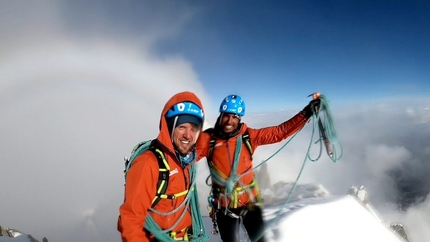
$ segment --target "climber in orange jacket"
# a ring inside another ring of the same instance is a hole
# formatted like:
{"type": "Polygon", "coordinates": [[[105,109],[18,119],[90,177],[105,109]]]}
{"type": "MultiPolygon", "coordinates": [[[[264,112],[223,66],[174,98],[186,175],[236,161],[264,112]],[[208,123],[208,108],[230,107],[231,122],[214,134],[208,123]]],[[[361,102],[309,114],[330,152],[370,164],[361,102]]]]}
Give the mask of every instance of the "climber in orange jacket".
{"type": "Polygon", "coordinates": [[[258,146],[276,143],[285,139],[299,131],[320,105],[320,99],[312,100],[303,110],[290,119],[277,126],[256,129],[248,127],[246,123],[242,123],[241,119],[245,114],[245,103],[239,95],[228,95],[221,103],[219,110],[220,114],[213,129],[209,129],[200,135],[196,145],[199,159],[206,157],[209,165],[212,182],[213,199],[211,203],[214,207],[211,216],[216,219],[222,241],[239,241],[238,232],[240,219],[242,220],[251,241],[264,241],[264,224],[259,200],[260,194],[255,179],[255,175],[253,171],[252,154],[258,146]]]}
{"type": "Polygon", "coordinates": [[[195,143],[203,126],[204,118],[204,113],[201,101],[193,92],[183,92],[175,95],[168,100],[162,111],[159,127],[160,131],[155,147],[164,154],[164,159],[170,168],[168,184],[165,194],[171,197],[159,199],[158,203],[154,206],[153,201],[157,194],[159,178],[159,163],[154,153],[149,150],[145,151],[135,159],[126,177],[124,203],[119,207],[120,215],[118,219],[118,230],[121,234],[122,240],[127,242],[162,241],[167,240],[155,235],[162,230],[169,230],[165,234],[174,239],[184,238],[191,232],[192,220],[191,208],[193,201],[189,204],[184,203],[185,197],[192,188],[190,167],[194,164],[196,156],[195,143]],[[148,226],[148,216],[152,217],[153,221],[159,226],[159,231],[148,226]],[[170,214],[159,214],[160,212],[170,214]]]}

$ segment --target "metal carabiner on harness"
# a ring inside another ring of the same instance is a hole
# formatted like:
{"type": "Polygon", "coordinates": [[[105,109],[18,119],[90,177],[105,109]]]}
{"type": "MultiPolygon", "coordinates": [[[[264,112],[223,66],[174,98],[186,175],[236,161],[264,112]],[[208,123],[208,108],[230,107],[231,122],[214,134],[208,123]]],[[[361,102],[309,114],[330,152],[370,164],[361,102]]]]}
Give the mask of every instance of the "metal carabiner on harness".
{"type": "Polygon", "coordinates": [[[208,197],[208,203],[211,208],[215,208],[216,207],[216,203],[215,199],[213,195],[212,195],[208,197]]]}
{"type": "Polygon", "coordinates": [[[214,235],[218,235],[218,233],[219,233],[217,224],[215,214],[212,216],[213,229],[211,233],[214,235]]]}
{"type": "Polygon", "coordinates": [[[212,232],[210,232],[214,235],[217,235],[219,232],[217,228],[216,213],[218,209],[218,207],[216,203],[216,201],[213,195],[212,195],[208,197],[208,202],[210,210],[210,214],[209,214],[212,220],[213,228],[212,232]]]}

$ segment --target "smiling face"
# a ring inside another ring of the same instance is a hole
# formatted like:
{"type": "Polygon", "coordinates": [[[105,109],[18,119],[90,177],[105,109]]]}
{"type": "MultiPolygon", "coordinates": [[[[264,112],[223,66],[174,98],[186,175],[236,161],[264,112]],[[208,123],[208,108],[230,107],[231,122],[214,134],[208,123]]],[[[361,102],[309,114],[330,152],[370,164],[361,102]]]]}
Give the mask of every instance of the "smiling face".
{"type": "Polygon", "coordinates": [[[174,128],[172,137],[174,147],[181,155],[185,155],[189,153],[192,149],[197,139],[199,134],[200,128],[198,125],[191,123],[183,123],[174,128]]]}
{"type": "Polygon", "coordinates": [[[223,131],[223,132],[228,133],[234,132],[237,129],[240,122],[240,116],[236,115],[238,114],[223,113],[221,118],[220,121],[220,125],[223,131]]]}

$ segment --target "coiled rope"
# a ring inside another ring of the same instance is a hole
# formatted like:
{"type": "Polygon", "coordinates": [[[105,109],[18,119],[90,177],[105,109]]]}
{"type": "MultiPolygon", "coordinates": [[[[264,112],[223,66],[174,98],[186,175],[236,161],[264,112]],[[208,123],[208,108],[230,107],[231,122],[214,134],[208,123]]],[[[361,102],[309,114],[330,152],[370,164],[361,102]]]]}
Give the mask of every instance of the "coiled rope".
{"type": "Polygon", "coordinates": [[[201,242],[206,241],[210,239],[205,227],[199,206],[199,201],[197,191],[196,181],[197,181],[196,177],[197,173],[196,169],[196,165],[195,163],[191,165],[190,170],[191,189],[187,194],[184,200],[178,207],[173,210],[169,212],[160,212],[152,208],[148,209],[151,211],[162,216],[168,216],[177,212],[185,206],[186,207],[183,211],[179,218],[170,228],[163,230],[160,227],[154,220],[149,213],[146,219],[145,228],[160,241],[177,241],[171,237],[169,233],[176,227],[183,218],[188,211],[187,207],[191,207],[192,225],[192,235],[189,236],[189,241],[201,242]]]}
{"type": "MultiPolygon", "coordinates": [[[[259,238],[263,237],[268,228],[272,227],[278,223],[281,213],[290,201],[293,194],[298,184],[298,182],[303,172],[308,159],[313,162],[318,161],[321,157],[324,143],[326,150],[327,154],[334,163],[335,163],[342,157],[343,153],[343,149],[338,139],[333,118],[330,110],[329,103],[328,99],[323,95],[319,95],[320,101],[320,106],[319,110],[314,111],[313,118],[313,127],[310,141],[308,147],[306,155],[300,170],[294,183],[284,203],[282,204],[275,217],[271,222],[272,223],[266,225],[266,231],[263,232],[259,238]],[[312,145],[320,142],[320,148],[318,156],[315,158],[310,158],[310,152],[312,145]],[[316,132],[318,129],[319,136],[318,140],[314,143],[314,139],[316,132]]],[[[287,145],[285,144],[274,154],[276,154],[287,145]]],[[[273,157],[274,155],[265,160],[267,162],[268,159],[273,157]]],[[[288,141],[289,142],[298,132],[288,141]]]]}
{"type": "Polygon", "coordinates": [[[267,229],[277,224],[281,214],[284,209],[290,201],[299,181],[305,167],[306,163],[308,159],[313,162],[318,161],[321,157],[324,143],[328,157],[335,163],[340,160],[343,154],[343,149],[338,139],[332,114],[331,113],[328,100],[324,95],[320,95],[320,99],[321,101],[319,111],[314,112],[312,122],[313,122],[313,126],[311,138],[306,154],[305,158],[295,181],[285,201],[277,212],[275,217],[269,225],[268,223],[267,229]],[[311,158],[310,152],[312,145],[320,142],[320,147],[318,156],[315,158],[311,158]],[[319,137],[318,140],[314,142],[316,131],[317,129],[319,133],[319,137]]]}
{"type": "MultiPolygon", "coordinates": [[[[266,231],[263,232],[259,238],[263,237],[267,230],[269,228],[275,225],[278,221],[283,210],[289,202],[297,186],[299,180],[302,174],[308,159],[313,162],[317,161],[321,158],[323,147],[323,142],[326,149],[327,154],[333,162],[337,162],[343,155],[343,149],[338,139],[332,115],[330,109],[328,100],[325,96],[318,93],[317,98],[320,98],[320,105],[319,110],[314,110],[312,118],[313,123],[313,127],[310,141],[304,161],[296,179],[284,203],[282,204],[275,217],[266,227],[266,231]],[[315,158],[311,158],[310,153],[311,147],[318,142],[320,143],[320,148],[318,156],[315,158]],[[319,133],[319,138],[314,142],[315,133],[319,133]]],[[[299,130],[289,139],[274,153],[252,169],[240,175],[236,175],[233,177],[229,177],[226,182],[226,187],[232,187],[235,183],[239,181],[241,177],[253,171],[269,161],[288,145],[301,130],[299,130]]]]}

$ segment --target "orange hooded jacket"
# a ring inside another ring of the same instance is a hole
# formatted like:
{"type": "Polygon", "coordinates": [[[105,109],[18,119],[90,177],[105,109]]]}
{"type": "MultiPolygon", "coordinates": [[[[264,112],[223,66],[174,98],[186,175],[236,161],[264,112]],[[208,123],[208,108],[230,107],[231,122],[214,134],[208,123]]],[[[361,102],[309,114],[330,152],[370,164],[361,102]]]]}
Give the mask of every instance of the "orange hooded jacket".
{"type": "MultiPolygon", "coordinates": [[[[290,119],[277,126],[268,127],[257,129],[250,128],[243,122],[236,136],[226,139],[217,138],[213,150],[212,157],[212,161],[217,170],[226,176],[230,178],[233,165],[237,139],[241,136],[248,130],[252,149],[254,152],[258,146],[263,145],[276,143],[281,141],[296,133],[306,124],[307,118],[300,112],[290,119]]],[[[243,142],[238,163],[237,174],[240,175],[253,168],[251,155],[243,142]]],[[[196,146],[198,154],[198,160],[209,155],[209,143],[211,139],[211,134],[205,132],[200,134],[196,146]]],[[[237,207],[245,206],[252,202],[251,198],[247,192],[243,192],[238,195],[237,207]]],[[[246,186],[251,184],[255,176],[254,172],[250,172],[240,178],[240,183],[246,186]]],[[[225,204],[225,199],[220,200],[222,207],[233,207],[233,202],[229,201],[230,204],[225,204]]],[[[253,196],[255,197],[259,194],[254,188],[253,196]]],[[[235,184],[235,187],[240,187],[240,184],[235,184]]],[[[215,198],[217,203],[219,198],[215,198]]]]}
{"type": "MultiPolygon", "coordinates": [[[[185,209],[189,210],[184,217],[173,230],[175,233],[191,226],[192,220],[190,209],[185,206],[177,212],[167,216],[162,216],[148,211],[156,194],[157,183],[159,174],[159,168],[157,160],[151,151],[146,151],[136,158],[127,174],[125,188],[124,202],[119,209],[120,214],[118,220],[118,229],[124,242],[141,242],[150,241],[151,235],[143,230],[148,212],[150,213],[156,223],[164,230],[173,226],[185,209]]],[[[190,101],[194,103],[203,109],[201,102],[197,96],[190,92],[182,92],[173,96],[165,105],[161,114],[160,125],[160,132],[157,138],[161,144],[161,148],[170,167],[170,174],[168,186],[166,194],[175,194],[190,189],[190,178],[189,169],[191,164],[183,169],[176,157],[175,151],[171,140],[165,115],[173,105],[181,102],[190,101]]],[[[161,212],[170,212],[181,205],[185,198],[184,195],[173,200],[167,199],[161,199],[154,209],[161,212]]],[[[178,233],[179,238],[182,233],[178,233]]]]}

